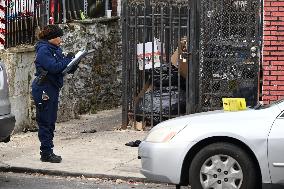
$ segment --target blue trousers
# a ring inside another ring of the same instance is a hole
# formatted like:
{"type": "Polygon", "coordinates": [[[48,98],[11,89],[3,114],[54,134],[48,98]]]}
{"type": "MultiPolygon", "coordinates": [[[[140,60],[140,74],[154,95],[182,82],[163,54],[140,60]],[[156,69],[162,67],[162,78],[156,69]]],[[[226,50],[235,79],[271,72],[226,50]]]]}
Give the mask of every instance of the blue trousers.
{"type": "Polygon", "coordinates": [[[36,121],[38,125],[39,130],[38,131],[38,135],[41,145],[40,147],[41,155],[48,155],[52,153],[53,153],[53,146],[54,148],[53,140],[54,136],[55,124],[57,119],[58,103],[59,89],[56,88],[48,83],[40,86],[33,82],[32,87],[32,95],[35,102],[36,108],[36,121]],[[48,100],[41,98],[43,97],[43,93],[45,93],[49,98],[48,100]]]}

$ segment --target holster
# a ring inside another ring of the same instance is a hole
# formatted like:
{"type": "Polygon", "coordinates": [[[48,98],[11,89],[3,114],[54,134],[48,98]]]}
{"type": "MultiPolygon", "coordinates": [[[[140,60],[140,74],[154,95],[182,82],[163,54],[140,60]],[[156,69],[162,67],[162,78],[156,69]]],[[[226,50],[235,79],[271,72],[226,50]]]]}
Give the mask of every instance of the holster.
{"type": "Polygon", "coordinates": [[[47,75],[48,73],[49,72],[43,69],[44,68],[39,68],[40,73],[35,79],[35,81],[37,85],[41,85],[45,83],[50,83],[54,86],[58,88],[60,88],[57,83],[52,80],[49,79],[47,75]]]}
{"type": "Polygon", "coordinates": [[[47,75],[48,73],[49,72],[43,69],[40,69],[40,73],[35,79],[37,85],[41,85],[46,82],[48,81],[47,75]]]}

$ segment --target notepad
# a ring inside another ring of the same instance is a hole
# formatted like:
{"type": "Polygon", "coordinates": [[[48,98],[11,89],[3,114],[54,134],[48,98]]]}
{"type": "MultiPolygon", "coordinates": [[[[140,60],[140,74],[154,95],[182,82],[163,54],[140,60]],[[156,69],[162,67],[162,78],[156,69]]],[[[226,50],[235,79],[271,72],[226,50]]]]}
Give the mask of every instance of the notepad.
{"type": "Polygon", "coordinates": [[[75,66],[79,63],[79,61],[87,55],[87,51],[83,50],[84,51],[80,51],[76,53],[75,58],[72,59],[72,60],[62,72],[63,76],[64,75],[67,73],[75,66]]]}

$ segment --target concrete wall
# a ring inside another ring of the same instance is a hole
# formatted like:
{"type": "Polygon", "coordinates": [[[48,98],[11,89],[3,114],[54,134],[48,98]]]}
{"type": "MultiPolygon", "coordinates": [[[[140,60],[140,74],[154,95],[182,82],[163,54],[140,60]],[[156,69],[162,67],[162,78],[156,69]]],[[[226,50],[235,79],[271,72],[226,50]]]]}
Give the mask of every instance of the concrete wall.
{"type": "Polygon", "coordinates": [[[1,55],[1,59],[5,64],[7,71],[9,83],[9,89],[10,99],[12,106],[12,112],[16,117],[16,127],[15,131],[21,130],[25,127],[30,125],[30,112],[31,108],[30,93],[30,86],[33,75],[34,69],[33,63],[34,59],[34,46],[27,46],[25,47],[11,48],[5,51],[2,51],[1,55]]]}
{"type": "Polygon", "coordinates": [[[120,21],[115,18],[109,19],[102,18],[91,21],[86,21],[78,23],[66,25],[65,30],[63,49],[68,52],[70,51],[77,52],[82,47],[86,46],[87,43],[92,41],[96,50],[95,53],[90,55],[81,62],[79,69],[74,75],[70,75],[65,78],[66,85],[62,89],[61,94],[64,95],[60,102],[59,119],[61,122],[72,118],[76,118],[78,114],[86,113],[89,112],[94,113],[99,110],[112,108],[121,104],[121,61],[122,57],[121,50],[121,32],[120,21]]]}
{"type": "MultiPolygon", "coordinates": [[[[102,18],[94,20],[87,20],[76,23],[71,23],[64,25],[60,25],[64,30],[63,42],[62,47],[64,52],[77,52],[89,42],[94,43],[95,53],[88,56],[80,63],[78,71],[73,75],[69,75],[65,77],[65,83],[60,93],[59,109],[58,114],[58,121],[66,121],[75,118],[84,113],[94,113],[99,110],[114,108],[121,104],[121,31],[120,20],[116,17],[110,19],[102,18]]],[[[35,54],[34,50],[34,46],[26,46],[22,48],[19,47],[8,49],[2,52],[0,56],[7,68],[10,88],[10,97],[12,105],[12,112],[16,117],[16,131],[33,128],[36,126],[35,121],[35,107],[30,95],[31,89],[31,83],[34,77],[34,65],[33,63],[35,54]]]]}

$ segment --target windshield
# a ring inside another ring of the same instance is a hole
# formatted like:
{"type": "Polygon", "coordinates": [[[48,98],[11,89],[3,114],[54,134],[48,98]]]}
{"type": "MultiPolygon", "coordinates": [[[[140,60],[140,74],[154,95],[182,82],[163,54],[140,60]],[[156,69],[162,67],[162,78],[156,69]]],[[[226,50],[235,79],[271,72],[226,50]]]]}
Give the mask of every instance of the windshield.
{"type": "Polygon", "coordinates": [[[274,106],[283,102],[284,102],[284,98],[279,100],[278,100],[266,105],[262,105],[260,104],[255,107],[255,109],[264,109],[274,106]]]}

